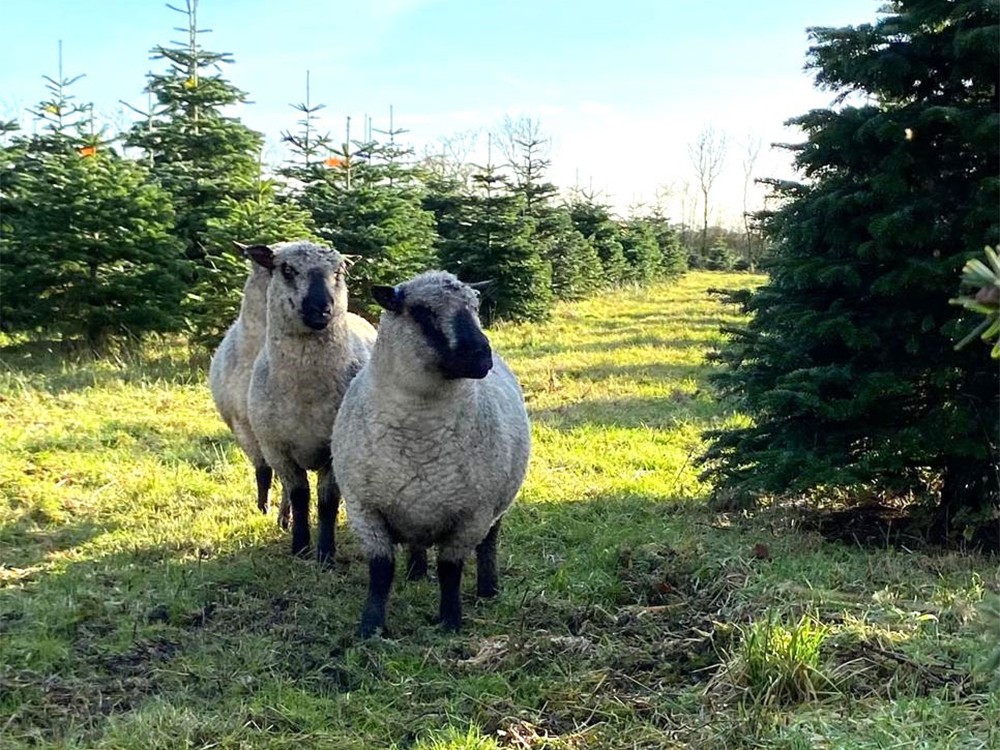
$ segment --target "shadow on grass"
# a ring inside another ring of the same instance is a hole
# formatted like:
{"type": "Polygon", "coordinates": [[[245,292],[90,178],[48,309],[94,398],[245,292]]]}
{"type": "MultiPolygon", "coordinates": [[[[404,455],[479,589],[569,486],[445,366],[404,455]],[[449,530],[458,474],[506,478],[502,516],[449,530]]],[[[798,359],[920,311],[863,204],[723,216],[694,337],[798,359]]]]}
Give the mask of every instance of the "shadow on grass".
{"type": "Polygon", "coordinates": [[[208,355],[203,353],[187,354],[175,340],[150,341],[142,346],[137,344],[98,356],[77,342],[39,341],[24,342],[0,347],[0,384],[7,383],[5,387],[24,385],[56,395],[89,387],[99,387],[114,383],[130,384],[160,382],[185,385],[205,381],[208,355]]]}
{"type": "Polygon", "coordinates": [[[86,543],[101,534],[114,530],[115,526],[88,521],[55,524],[44,519],[34,518],[30,514],[0,527],[0,565],[10,569],[27,568],[43,562],[52,554],[69,550],[86,543]]]}
{"type": "Polygon", "coordinates": [[[595,399],[551,408],[531,411],[533,420],[558,429],[569,429],[587,426],[611,427],[624,429],[635,428],[672,429],[679,423],[708,420],[717,413],[718,407],[710,401],[680,390],[676,390],[669,395],[659,398],[647,397],[639,398],[595,399]]]}
{"type": "MultiPolygon", "coordinates": [[[[235,711],[240,720],[233,732],[298,733],[329,726],[330,716],[369,715],[364,746],[385,746],[401,737],[437,729],[464,712],[490,732],[525,714],[559,732],[600,720],[593,708],[668,684],[690,684],[706,678],[699,672],[717,659],[710,634],[720,598],[707,590],[725,582],[692,553],[670,552],[685,532],[669,523],[680,507],[657,499],[636,497],[558,504],[522,504],[511,511],[500,542],[502,596],[488,603],[473,599],[474,567],[470,561],[464,580],[466,627],[461,635],[445,636],[430,622],[438,604],[435,581],[407,582],[398,573],[388,613],[393,640],[358,641],[355,632],[366,590],[367,568],[351,533],[341,532],[334,571],[290,556],[285,535],[237,551],[162,547],[139,548],[66,564],[35,577],[29,585],[0,591],[0,623],[6,648],[0,671],[0,704],[13,710],[0,732],[0,743],[97,743],[116,722],[126,721],[153,701],[201,713],[209,726],[235,711]],[[608,672],[609,682],[580,704],[553,708],[550,697],[566,688],[565,669],[608,672]],[[272,712],[280,694],[286,720],[310,702],[324,706],[322,714],[288,723],[272,712]]],[[[17,541],[22,557],[38,541],[26,535],[17,541]]],[[[61,539],[71,545],[85,540],[69,530],[61,539]]],[[[361,731],[347,722],[343,736],[361,731]]]]}

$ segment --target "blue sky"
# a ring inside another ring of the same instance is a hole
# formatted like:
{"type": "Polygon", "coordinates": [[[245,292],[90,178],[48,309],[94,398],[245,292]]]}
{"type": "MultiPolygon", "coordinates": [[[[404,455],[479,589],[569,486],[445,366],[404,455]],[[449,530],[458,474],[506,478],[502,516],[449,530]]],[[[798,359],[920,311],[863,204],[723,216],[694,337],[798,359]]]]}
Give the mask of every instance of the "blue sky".
{"type": "MultiPolygon", "coordinates": [[[[567,188],[578,182],[604,192],[621,209],[633,201],[652,201],[659,190],[675,215],[692,207],[682,194],[694,179],[686,148],[706,125],[729,134],[727,165],[717,190],[718,218],[732,223],[738,217],[743,178],[744,143],[751,133],[765,142],[755,171],[758,176],[791,174],[786,154],[766,148],[768,143],[797,139],[782,123],[790,117],[830,103],[833,95],[813,89],[811,75],[804,71],[808,26],[839,26],[874,21],[879,0],[372,0],[199,0],[199,23],[214,31],[202,38],[209,50],[232,52],[236,61],[224,73],[254,101],[235,113],[269,138],[265,158],[274,162],[282,157],[278,131],[294,128],[296,114],[288,104],[304,99],[305,70],[311,70],[313,101],[327,104],[323,125],[341,138],[347,114],[357,129],[367,113],[378,127],[387,128],[389,104],[394,106],[396,125],[410,130],[404,138],[421,150],[439,138],[471,129],[494,129],[504,115],[536,117],[552,140],[552,180],[567,188]]],[[[151,46],[182,37],[172,29],[183,19],[157,0],[0,0],[5,15],[0,46],[0,117],[15,117],[44,96],[42,74],[56,75],[58,40],[63,42],[65,74],[86,73],[73,92],[110,123],[125,124],[132,118],[118,102],[119,98],[143,107],[144,73],[161,64],[148,59],[151,46]]]]}

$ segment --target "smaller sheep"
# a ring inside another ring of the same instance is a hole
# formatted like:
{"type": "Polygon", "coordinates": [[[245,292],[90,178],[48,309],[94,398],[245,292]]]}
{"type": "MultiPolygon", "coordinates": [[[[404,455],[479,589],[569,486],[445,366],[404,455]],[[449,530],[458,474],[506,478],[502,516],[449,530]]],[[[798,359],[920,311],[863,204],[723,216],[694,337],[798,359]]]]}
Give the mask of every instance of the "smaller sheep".
{"type": "Polygon", "coordinates": [[[331,469],[329,436],[337,410],[351,380],[369,358],[376,331],[366,320],[347,312],[346,261],[337,251],[308,242],[295,242],[271,248],[262,245],[250,249],[255,261],[272,272],[267,295],[267,320],[264,342],[254,364],[247,397],[250,423],[267,463],[274,468],[282,482],[284,499],[290,504],[292,517],[292,553],[302,554],[310,542],[308,470],[317,471],[319,531],[316,552],[320,562],[332,562],[335,546],[335,524],[341,494],[331,469]]]}
{"type": "MultiPolygon", "coordinates": [[[[273,472],[266,462],[258,442],[251,429],[247,409],[247,393],[254,362],[263,342],[266,324],[266,294],[271,275],[270,270],[252,261],[252,248],[238,243],[234,243],[238,251],[245,257],[251,259],[250,273],[246,281],[238,317],[228,330],[212,358],[209,371],[209,383],[212,396],[219,414],[233,433],[238,444],[254,467],[257,490],[257,506],[263,514],[268,512],[268,498],[273,472]]],[[[279,513],[279,524],[283,514],[287,524],[287,513],[279,513]]]]}
{"type": "Polygon", "coordinates": [[[401,542],[424,547],[436,545],[440,598],[439,618],[445,630],[458,631],[461,625],[460,583],[465,559],[475,549],[477,557],[477,596],[492,597],[498,592],[496,550],[500,519],[511,504],[524,479],[530,451],[530,430],[522,394],[516,379],[501,358],[493,352],[478,319],[478,292],[447,272],[426,272],[396,287],[374,286],[372,294],[383,310],[373,356],[350,385],[334,425],[331,444],[334,469],[347,504],[349,524],[356,533],[369,563],[369,593],[358,630],[363,638],[385,630],[386,606],[394,574],[394,545],[401,542]]]}

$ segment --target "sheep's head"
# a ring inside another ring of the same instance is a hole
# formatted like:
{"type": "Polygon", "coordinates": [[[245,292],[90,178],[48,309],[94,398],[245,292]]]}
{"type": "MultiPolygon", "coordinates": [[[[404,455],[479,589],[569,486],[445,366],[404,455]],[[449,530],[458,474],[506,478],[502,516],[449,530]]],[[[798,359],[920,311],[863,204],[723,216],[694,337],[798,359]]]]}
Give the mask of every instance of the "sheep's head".
{"type": "Polygon", "coordinates": [[[493,366],[492,351],[488,340],[482,330],[478,316],[478,292],[471,286],[463,283],[450,273],[431,270],[395,287],[377,286],[372,288],[374,299],[384,310],[380,324],[380,338],[385,337],[390,347],[408,346],[407,351],[425,371],[435,372],[449,381],[462,378],[480,379],[485,377],[493,366]]]}
{"type": "Polygon", "coordinates": [[[255,263],[271,270],[272,276],[268,289],[269,320],[289,332],[307,333],[326,329],[333,319],[347,312],[346,264],[343,257],[335,250],[305,241],[277,245],[273,248],[266,246],[254,246],[247,249],[255,263]]]}

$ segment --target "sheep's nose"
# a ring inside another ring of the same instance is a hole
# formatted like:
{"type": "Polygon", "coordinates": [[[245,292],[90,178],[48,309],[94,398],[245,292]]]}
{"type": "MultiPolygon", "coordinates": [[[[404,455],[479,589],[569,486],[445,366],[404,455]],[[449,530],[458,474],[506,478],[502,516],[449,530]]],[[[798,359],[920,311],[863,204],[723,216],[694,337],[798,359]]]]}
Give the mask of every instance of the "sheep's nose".
{"type": "Polygon", "coordinates": [[[302,311],[302,319],[306,326],[314,330],[322,330],[326,328],[332,318],[332,310],[328,307],[304,307],[302,311]]]}

